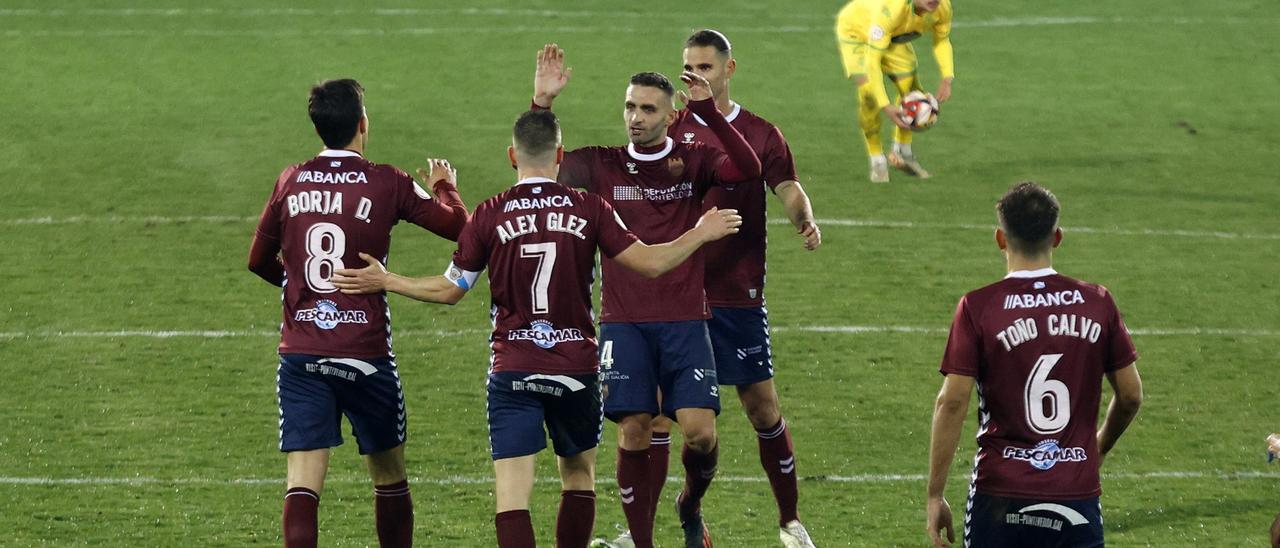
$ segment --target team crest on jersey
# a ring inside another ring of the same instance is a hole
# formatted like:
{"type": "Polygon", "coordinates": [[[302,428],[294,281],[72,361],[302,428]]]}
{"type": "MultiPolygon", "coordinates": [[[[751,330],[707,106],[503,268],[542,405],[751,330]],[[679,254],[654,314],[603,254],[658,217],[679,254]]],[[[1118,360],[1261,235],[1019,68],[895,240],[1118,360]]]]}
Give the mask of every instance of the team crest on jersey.
{"type": "Polygon", "coordinates": [[[580,329],[574,328],[556,329],[551,322],[544,320],[534,320],[528,329],[517,329],[508,331],[508,340],[513,341],[524,340],[531,341],[540,348],[550,349],[560,343],[586,340],[580,329]]]}
{"type": "Polygon", "coordinates": [[[685,132],[683,135],[683,143],[690,144],[694,143],[695,133],[691,132],[685,132]]]}
{"type": "Polygon", "coordinates": [[[294,321],[302,322],[313,322],[317,327],[327,330],[335,329],[339,325],[348,323],[369,324],[365,311],[355,310],[342,311],[338,309],[337,304],[333,301],[325,299],[317,301],[315,308],[296,310],[294,321]]]}
{"type": "Polygon", "coordinates": [[[1083,462],[1087,460],[1087,454],[1084,448],[1078,447],[1059,447],[1058,440],[1050,439],[1039,442],[1034,448],[1029,449],[1010,447],[1004,447],[1003,458],[1026,461],[1038,470],[1045,471],[1052,469],[1058,462],[1083,462]]]}
{"type": "Polygon", "coordinates": [[[627,172],[631,174],[638,174],[637,164],[633,162],[626,162],[625,165],[627,172]]]}

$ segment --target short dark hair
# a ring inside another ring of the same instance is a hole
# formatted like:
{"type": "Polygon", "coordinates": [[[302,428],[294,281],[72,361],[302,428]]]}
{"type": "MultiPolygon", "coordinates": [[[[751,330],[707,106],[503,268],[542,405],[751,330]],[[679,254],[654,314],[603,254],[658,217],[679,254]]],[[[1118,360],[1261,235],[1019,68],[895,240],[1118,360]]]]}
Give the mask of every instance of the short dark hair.
{"type": "Polygon", "coordinates": [[[630,85],[644,86],[658,88],[670,97],[674,96],[675,90],[670,80],[663,74],[656,72],[641,72],[632,76],[630,80],[630,85]]]}
{"type": "Polygon", "coordinates": [[[1047,189],[1030,180],[1015,184],[997,203],[996,207],[998,219],[1010,245],[1014,251],[1033,254],[1045,251],[1051,247],[1053,235],[1058,221],[1060,206],[1056,197],[1047,189]]]}
{"type": "Polygon", "coordinates": [[[513,129],[513,143],[519,156],[525,158],[538,158],[554,152],[560,144],[560,127],[556,116],[551,110],[533,109],[523,113],[516,119],[513,129]]]}
{"type": "Polygon", "coordinates": [[[696,32],[689,37],[685,43],[685,48],[696,47],[713,47],[719,53],[727,56],[731,56],[731,44],[725,35],[718,31],[711,29],[704,29],[696,32]]]}
{"type": "Polygon", "coordinates": [[[339,149],[349,145],[357,133],[359,121],[364,117],[363,95],[364,88],[354,79],[338,79],[324,81],[313,86],[310,91],[308,112],[317,132],[328,149],[339,149]]]}

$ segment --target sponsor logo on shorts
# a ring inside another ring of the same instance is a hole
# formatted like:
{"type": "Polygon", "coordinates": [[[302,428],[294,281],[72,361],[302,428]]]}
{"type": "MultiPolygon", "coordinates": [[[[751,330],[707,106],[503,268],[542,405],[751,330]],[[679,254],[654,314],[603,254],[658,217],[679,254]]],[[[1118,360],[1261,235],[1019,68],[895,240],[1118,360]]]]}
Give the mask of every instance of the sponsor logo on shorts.
{"type": "Polygon", "coordinates": [[[551,322],[544,320],[536,320],[531,323],[530,328],[512,330],[508,332],[508,340],[513,341],[525,340],[534,342],[539,348],[549,349],[563,342],[583,341],[585,338],[580,329],[572,328],[556,329],[551,322]]]}
{"type": "Polygon", "coordinates": [[[1042,441],[1033,448],[1004,447],[1003,457],[1007,459],[1022,460],[1030,463],[1034,468],[1044,471],[1051,470],[1058,462],[1083,462],[1087,460],[1087,454],[1084,448],[1078,447],[1060,447],[1057,440],[1050,439],[1042,441]]]}
{"type": "Polygon", "coordinates": [[[1006,524],[1015,525],[1024,525],[1050,529],[1060,532],[1066,522],[1073,526],[1089,524],[1088,519],[1081,513],[1070,507],[1054,503],[1041,503],[1024,507],[1016,513],[1005,513],[1006,524]],[[1026,512],[1041,512],[1055,514],[1063,519],[1045,516],[1030,515],[1026,512]]]}
{"type": "Polygon", "coordinates": [[[736,349],[736,354],[739,360],[746,360],[748,356],[761,353],[764,350],[762,344],[750,347],[736,349]]]}
{"type": "Polygon", "coordinates": [[[332,330],[340,324],[354,323],[359,324],[368,324],[366,312],[358,310],[339,310],[337,304],[330,300],[319,300],[314,308],[296,310],[294,321],[301,322],[312,322],[321,329],[332,330]]]}

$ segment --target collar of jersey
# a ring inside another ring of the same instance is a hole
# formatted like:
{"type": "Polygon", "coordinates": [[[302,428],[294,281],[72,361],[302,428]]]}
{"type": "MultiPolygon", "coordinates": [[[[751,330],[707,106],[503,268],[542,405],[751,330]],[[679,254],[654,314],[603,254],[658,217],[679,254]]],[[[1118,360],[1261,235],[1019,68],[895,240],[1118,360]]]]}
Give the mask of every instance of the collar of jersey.
{"type": "Polygon", "coordinates": [[[1038,278],[1057,274],[1056,270],[1051,267],[1034,270],[1023,270],[1011,272],[1004,278],[1038,278]]]}
{"type": "Polygon", "coordinates": [[[653,161],[660,160],[668,155],[672,150],[674,146],[674,142],[669,136],[665,140],[665,146],[661,151],[649,154],[640,153],[636,149],[634,143],[628,143],[627,150],[629,156],[638,161],[653,161]]]}
{"type": "MultiPolygon", "coordinates": [[[[740,105],[731,101],[732,109],[730,113],[724,118],[728,122],[733,122],[740,113],[741,109],[740,105]]],[[[696,114],[691,113],[694,119],[700,124],[707,127],[707,123],[700,117],[696,114]]]]}
{"type": "Polygon", "coordinates": [[[317,156],[322,157],[363,157],[358,153],[353,151],[347,150],[325,149],[317,156]]]}
{"type": "Polygon", "coordinates": [[[556,183],[556,181],[545,177],[535,176],[519,180],[516,185],[532,184],[551,183],[556,183]]]}

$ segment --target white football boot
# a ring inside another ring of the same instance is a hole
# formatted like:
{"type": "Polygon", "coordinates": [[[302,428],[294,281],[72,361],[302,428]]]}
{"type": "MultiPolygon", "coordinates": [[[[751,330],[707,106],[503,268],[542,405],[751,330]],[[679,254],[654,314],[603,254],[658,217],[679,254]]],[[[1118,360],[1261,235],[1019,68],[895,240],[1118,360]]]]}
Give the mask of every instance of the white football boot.
{"type": "Polygon", "coordinates": [[[872,183],[889,183],[889,175],[887,161],[884,155],[879,155],[870,157],[870,171],[869,178],[872,183]]]}
{"type": "Polygon", "coordinates": [[[630,531],[625,529],[620,532],[618,536],[612,540],[608,540],[603,538],[598,538],[594,540],[589,544],[589,548],[635,548],[635,544],[632,538],[630,531]]]}
{"type": "Polygon", "coordinates": [[[931,174],[923,168],[912,154],[905,154],[901,155],[895,152],[891,152],[888,156],[888,163],[897,169],[909,175],[923,179],[930,178],[931,174]]]}
{"type": "Polygon", "coordinates": [[[780,538],[783,545],[787,548],[816,548],[803,524],[797,520],[792,520],[780,529],[780,538]]]}

